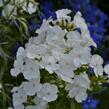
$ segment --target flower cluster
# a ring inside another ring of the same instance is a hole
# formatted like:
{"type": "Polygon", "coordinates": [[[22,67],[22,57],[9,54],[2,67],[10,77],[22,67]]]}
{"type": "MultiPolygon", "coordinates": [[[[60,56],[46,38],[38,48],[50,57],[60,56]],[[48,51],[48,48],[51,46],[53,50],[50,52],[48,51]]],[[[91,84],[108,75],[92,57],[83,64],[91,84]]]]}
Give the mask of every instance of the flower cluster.
{"type": "Polygon", "coordinates": [[[68,94],[68,98],[75,98],[76,101],[80,103],[86,99],[88,94],[88,91],[93,91],[94,86],[95,84],[100,86],[104,81],[108,82],[107,78],[109,77],[109,66],[107,65],[103,68],[102,63],[103,65],[103,61],[102,57],[96,54],[92,55],[91,50],[91,46],[97,47],[95,42],[92,39],[88,30],[88,28],[80,12],[77,12],[72,21],[71,17],[69,15],[72,11],[67,9],[63,9],[61,10],[56,11],[57,19],[53,20],[54,19],[50,18],[47,20],[43,20],[43,22],[40,28],[35,31],[37,35],[29,39],[28,43],[25,44],[25,47],[20,47],[18,50],[15,62],[14,63],[14,68],[11,69],[11,75],[15,77],[16,77],[20,74],[23,74],[24,78],[24,80],[21,84],[20,86],[17,86],[12,89],[13,104],[13,108],[16,109],[46,109],[49,105],[49,103],[54,101],[58,99],[58,96],[62,94],[61,93],[60,89],[62,88],[68,94]],[[92,68],[94,73],[92,78],[90,77],[89,76],[88,72],[89,68],[92,68]],[[93,78],[97,78],[97,81],[92,81],[93,78]],[[107,75],[102,74],[104,70],[107,75]]]}
{"type": "Polygon", "coordinates": [[[64,7],[69,8],[74,12],[78,11],[78,10],[82,12],[84,16],[84,18],[86,21],[88,25],[89,31],[90,29],[91,36],[98,46],[100,46],[102,43],[105,37],[106,28],[107,22],[108,24],[108,19],[109,19],[107,15],[103,12],[94,4],[90,3],[90,0],[83,0],[85,1],[81,0],[62,0],[63,3],[64,1],[64,7]]]}
{"type": "Polygon", "coordinates": [[[29,14],[35,13],[37,8],[37,4],[38,5],[34,0],[9,0],[11,1],[7,0],[1,0],[0,3],[0,7],[3,7],[1,14],[2,12],[2,16],[6,17],[6,18],[10,17],[15,16],[19,13],[25,12],[29,14]]]}

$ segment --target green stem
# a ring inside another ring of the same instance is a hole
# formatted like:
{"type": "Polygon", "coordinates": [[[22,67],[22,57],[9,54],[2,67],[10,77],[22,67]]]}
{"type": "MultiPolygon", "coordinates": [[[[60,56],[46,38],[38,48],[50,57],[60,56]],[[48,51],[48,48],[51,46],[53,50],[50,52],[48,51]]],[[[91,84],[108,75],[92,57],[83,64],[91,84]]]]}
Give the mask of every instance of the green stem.
{"type": "Polygon", "coordinates": [[[64,96],[60,101],[56,107],[56,109],[60,109],[60,106],[62,109],[62,105],[64,98],[64,96]]]}

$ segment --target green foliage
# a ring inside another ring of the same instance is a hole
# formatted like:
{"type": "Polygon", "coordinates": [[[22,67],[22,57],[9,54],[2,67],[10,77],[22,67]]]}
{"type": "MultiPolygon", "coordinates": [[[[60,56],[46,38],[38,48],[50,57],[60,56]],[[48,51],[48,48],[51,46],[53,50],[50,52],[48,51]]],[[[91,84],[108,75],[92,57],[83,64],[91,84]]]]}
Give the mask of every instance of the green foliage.
{"type": "Polygon", "coordinates": [[[23,45],[26,40],[27,42],[27,37],[29,37],[28,35],[28,31],[27,22],[25,18],[21,18],[9,19],[0,18],[0,83],[4,84],[3,85],[3,89],[1,94],[0,92],[0,99],[1,97],[0,104],[0,109],[6,109],[11,103],[10,98],[11,100],[10,96],[11,98],[10,93],[11,88],[12,90],[13,84],[13,79],[10,74],[10,68],[12,68],[13,62],[15,58],[15,57],[12,53],[12,49],[15,47],[18,42],[22,45],[23,45]]]}

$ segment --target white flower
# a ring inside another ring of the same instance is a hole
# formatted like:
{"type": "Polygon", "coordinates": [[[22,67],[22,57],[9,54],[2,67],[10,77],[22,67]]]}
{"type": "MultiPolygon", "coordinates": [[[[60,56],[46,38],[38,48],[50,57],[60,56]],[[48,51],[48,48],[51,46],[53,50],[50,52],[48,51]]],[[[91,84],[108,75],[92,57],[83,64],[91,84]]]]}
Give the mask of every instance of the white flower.
{"type": "Polygon", "coordinates": [[[58,61],[55,57],[47,55],[43,57],[41,63],[42,69],[44,67],[50,74],[54,73],[58,68],[59,70],[59,66],[58,61]]]}
{"type": "Polygon", "coordinates": [[[17,60],[15,60],[14,64],[14,68],[12,68],[10,72],[11,72],[11,75],[16,77],[17,75],[23,72],[24,63],[25,57],[25,51],[23,47],[19,47],[17,54],[17,60]]]}
{"type": "Polygon", "coordinates": [[[19,47],[18,51],[17,52],[17,57],[16,55],[17,59],[21,59],[21,60],[25,58],[25,49],[23,47],[19,47]]]}
{"type": "Polygon", "coordinates": [[[81,12],[78,11],[74,17],[74,20],[73,21],[76,26],[83,30],[87,30],[88,29],[87,24],[86,25],[84,18],[83,20],[81,12]]]}
{"type": "Polygon", "coordinates": [[[25,109],[23,104],[19,104],[21,105],[14,106],[14,109],[25,109]]]}
{"type": "Polygon", "coordinates": [[[91,57],[90,48],[86,47],[85,47],[80,46],[76,47],[71,51],[74,64],[77,68],[83,66],[81,65],[88,64],[90,61],[91,57]]]}
{"type": "Polygon", "coordinates": [[[48,83],[44,83],[41,88],[40,90],[37,94],[38,97],[48,102],[55,101],[57,99],[58,95],[57,94],[58,90],[56,85],[53,85],[48,83]]]}
{"type": "Polygon", "coordinates": [[[64,59],[62,59],[59,61],[59,65],[60,65],[58,70],[56,70],[56,74],[60,77],[61,77],[63,81],[64,79],[64,81],[72,83],[72,79],[74,76],[74,72],[72,72],[76,69],[75,68],[73,61],[72,55],[66,54],[64,55],[64,59]]]}
{"type": "Polygon", "coordinates": [[[73,23],[79,28],[81,29],[81,35],[83,39],[85,47],[86,46],[91,46],[94,45],[92,46],[96,47],[96,43],[94,42],[90,36],[90,35],[86,22],[85,24],[85,20],[82,18],[82,14],[79,12],[78,11],[74,17],[73,23]]]}
{"type": "Polygon", "coordinates": [[[74,96],[77,102],[81,102],[87,98],[87,93],[86,92],[88,88],[89,90],[90,86],[90,81],[87,74],[85,73],[78,75],[75,76],[72,84],[68,84],[66,87],[66,90],[69,90],[69,97],[73,98],[74,96]]]}
{"type": "Polygon", "coordinates": [[[15,107],[22,104],[23,102],[24,104],[27,100],[27,96],[22,86],[22,85],[18,87],[16,87],[12,90],[13,94],[12,98],[13,100],[13,106],[15,107]]]}
{"type": "MultiPolygon", "coordinates": [[[[42,32],[40,32],[37,37],[31,37],[29,40],[28,44],[31,45],[36,44],[34,45],[39,45],[45,43],[46,37],[46,32],[44,31],[42,32]]],[[[46,28],[45,27],[45,29],[46,29],[46,28]]],[[[39,31],[40,31],[40,30],[39,29],[39,31]]],[[[36,31],[36,33],[37,33],[37,32],[36,31]]]]}
{"type": "Polygon", "coordinates": [[[71,88],[73,89],[69,91],[69,95],[71,98],[75,97],[75,100],[79,103],[80,103],[85,100],[86,100],[87,96],[86,89],[79,87],[73,87],[75,88],[71,88]]]}
{"type": "Polygon", "coordinates": [[[61,19],[65,20],[66,20],[66,19],[70,21],[71,19],[71,17],[67,15],[71,13],[71,10],[67,9],[62,9],[57,11],[56,10],[57,19],[59,20],[63,20],[61,19]]]}
{"type": "Polygon", "coordinates": [[[75,47],[79,45],[81,45],[81,44],[83,41],[81,35],[78,31],[70,31],[69,33],[68,31],[67,38],[67,42],[70,47],[75,47]]]}
{"type": "Polygon", "coordinates": [[[25,78],[25,79],[29,80],[36,79],[40,78],[40,74],[39,67],[40,67],[37,61],[33,60],[27,59],[23,68],[23,72],[22,72],[25,78]]]}
{"type": "MultiPolygon", "coordinates": [[[[29,1],[25,0],[10,0],[10,2],[5,6],[4,7],[2,13],[3,16],[5,17],[9,17],[15,15],[17,15],[17,9],[20,9],[20,12],[26,11],[27,12],[30,14],[34,13],[35,12],[36,12],[37,7],[38,3],[37,3],[33,0],[27,0],[29,1]]],[[[0,6],[2,6],[2,1],[0,1],[0,6]]]]}
{"type": "Polygon", "coordinates": [[[42,32],[45,38],[45,35],[50,26],[50,24],[49,23],[54,20],[50,19],[47,19],[49,20],[43,20],[43,22],[40,28],[36,30],[36,34],[37,33],[40,35],[42,32]]]}
{"type": "Polygon", "coordinates": [[[7,109],[25,109],[23,104],[19,104],[21,105],[14,106],[14,108],[10,107],[7,109]]]}
{"type": "Polygon", "coordinates": [[[47,33],[46,42],[51,45],[54,44],[56,46],[57,43],[58,45],[59,46],[63,46],[61,45],[65,44],[65,40],[64,37],[66,33],[66,31],[65,30],[61,30],[63,29],[58,26],[54,26],[50,28],[47,30],[47,33]]]}
{"type": "Polygon", "coordinates": [[[23,60],[18,60],[14,62],[14,68],[12,68],[10,72],[11,72],[11,75],[16,77],[18,75],[23,72],[23,62],[24,64],[23,60]]]}
{"type": "Polygon", "coordinates": [[[34,14],[32,13],[36,12],[37,6],[31,2],[27,3],[29,4],[25,3],[24,2],[23,10],[29,13],[30,14],[34,14]]]}
{"type": "Polygon", "coordinates": [[[104,66],[104,71],[108,76],[109,79],[109,64],[108,64],[104,66]]]}
{"type": "Polygon", "coordinates": [[[97,66],[93,69],[95,74],[98,78],[98,75],[101,76],[103,75],[103,67],[101,66],[97,66]]]}
{"type": "Polygon", "coordinates": [[[94,70],[95,75],[98,76],[98,75],[102,76],[103,74],[103,66],[102,68],[103,61],[102,57],[96,54],[92,56],[90,63],[90,68],[91,66],[94,70]]]}
{"type": "Polygon", "coordinates": [[[80,86],[81,87],[88,89],[90,89],[90,82],[91,82],[87,74],[86,73],[86,72],[83,73],[79,75],[76,75],[75,79],[74,77],[74,81],[75,83],[73,84],[76,84],[80,86]]]}
{"type": "Polygon", "coordinates": [[[47,52],[46,48],[47,49],[45,45],[41,44],[42,45],[38,45],[32,44],[33,45],[28,45],[26,51],[26,53],[27,51],[26,56],[31,59],[35,59],[35,58],[40,60],[41,57],[45,54],[46,54],[46,50],[47,52]]]}
{"type": "MultiPolygon", "coordinates": [[[[14,87],[11,92],[13,93],[13,105],[15,109],[20,109],[19,107],[22,106],[23,107],[22,104],[27,102],[27,96],[35,96],[38,91],[40,91],[41,85],[39,82],[41,81],[39,80],[30,80],[32,81],[22,82],[22,84],[18,87],[14,87]]],[[[43,102],[41,99],[40,103],[42,101],[42,104],[45,104],[44,100],[43,102]]],[[[35,104],[36,103],[36,99],[34,99],[35,104]]],[[[22,107],[21,109],[24,109],[22,107]]]]}
{"type": "Polygon", "coordinates": [[[103,61],[102,57],[96,54],[94,54],[91,59],[90,64],[90,65],[92,68],[98,66],[102,65],[103,63],[103,61]]]}
{"type": "Polygon", "coordinates": [[[34,95],[40,90],[41,86],[42,85],[38,82],[40,81],[34,80],[30,80],[32,81],[24,82],[23,81],[22,85],[26,94],[29,96],[33,96],[34,95]]]}
{"type": "Polygon", "coordinates": [[[9,4],[8,4],[5,6],[4,7],[2,11],[2,16],[7,17],[9,17],[13,15],[16,15],[16,9],[13,5],[9,4]]]}

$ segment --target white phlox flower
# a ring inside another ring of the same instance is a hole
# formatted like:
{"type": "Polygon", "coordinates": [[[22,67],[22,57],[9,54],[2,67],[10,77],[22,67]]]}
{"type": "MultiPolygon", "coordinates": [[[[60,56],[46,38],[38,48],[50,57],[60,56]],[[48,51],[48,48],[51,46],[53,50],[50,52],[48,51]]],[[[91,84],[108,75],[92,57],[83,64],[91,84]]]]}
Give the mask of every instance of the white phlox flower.
{"type": "MultiPolygon", "coordinates": [[[[2,12],[2,16],[9,18],[8,17],[16,16],[17,14],[17,10],[18,8],[22,11],[21,12],[25,11],[30,14],[31,14],[35,13],[38,7],[38,3],[37,3],[33,0],[10,0],[8,4],[4,6],[2,12]]],[[[3,3],[2,0],[0,2],[0,7],[1,7],[3,3]]]]}
{"type": "Polygon", "coordinates": [[[40,84],[38,80],[34,79],[36,80],[32,80],[28,82],[23,82],[22,85],[25,92],[28,96],[32,96],[36,94],[40,89],[42,85],[40,84]]]}
{"type": "Polygon", "coordinates": [[[103,68],[102,63],[103,65],[103,61],[102,57],[96,54],[92,56],[90,63],[90,67],[92,67],[96,76],[99,77],[97,76],[102,76],[103,74],[103,68]]]}
{"type": "Polygon", "coordinates": [[[87,89],[91,88],[90,87],[90,81],[87,74],[85,73],[82,74],[78,75],[75,76],[72,84],[68,84],[66,87],[66,90],[69,90],[69,94],[68,92],[69,97],[74,98],[74,96],[77,102],[81,102],[87,98],[87,89]]]}
{"type": "Polygon", "coordinates": [[[26,103],[27,99],[27,96],[22,86],[21,84],[21,86],[13,88],[12,93],[13,93],[12,97],[13,101],[13,106],[15,107],[22,104],[22,103],[26,103]]]}
{"type": "Polygon", "coordinates": [[[45,54],[46,54],[47,50],[47,47],[46,46],[42,44],[43,45],[37,45],[37,46],[34,44],[27,46],[27,50],[26,48],[27,54],[26,52],[27,57],[31,59],[35,59],[36,58],[40,60],[41,57],[45,54]]]}
{"type": "Polygon", "coordinates": [[[33,60],[27,59],[25,65],[23,67],[23,72],[22,72],[25,78],[25,79],[29,80],[36,79],[40,78],[40,73],[39,69],[40,67],[37,61],[33,60]]]}
{"type": "Polygon", "coordinates": [[[87,24],[86,24],[84,19],[82,18],[82,14],[79,12],[78,11],[74,17],[73,23],[79,28],[81,29],[81,35],[83,39],[85,46],[92,46],[92,44],[95,48],[96,47],[96,43],[94,42],[90,36],[90,35],[87,24]]]}
{"type": "Polygon", "coordinates": [[[69,20],[70,22],[71,18],[71,17],[67,15],[71,13],[71,10],[67,9],[62,9],[57,11],[56,10],[57,19],[60,20],[69,20]]]}
{"type": "Polygon", "coordinates": [[[28,2],[24,3],[23,10],[29,13],[30,14],[32,14],[36,12],[37,6],[38,5],[31,3],[33,2],[26,3],[28,2]]]}
{"type": "Polygon", "coordinates": [[[76,47],[71,51],[74,64],[77,68],[81,67],[81,66],[89,63],[91,58],[90,48],[86,47],[78,46],[76,47]]]}
{"type": "Polygon", "coordinates": [[[64,59],[61,59],[59,62],[59,66],[60,64],[59,69],[56,70],[56,74],[60,77],[63,79],[61,80],[65,80],[64,81],[72,83],[73,79],[72,79],[74,76],[74,72],[72,72],[76,69],[75,68],[73,61],[72,55],[66,54],[64,55],[64,59]]]}
{"type": "Polygon", "coordinates": [[[5,5],[2,11],[2,16],[7,17],[11,17],[11,15],[16,15],[17,14],[15,6],[12,5],[12,4],[9,4],[5,5]]]}
{"type": "Polygon", "coordinates": [[[58,90],[56,85],[51,84],[47,83],[44,83],[41,88],[40,90],[37,94],[37,96],[45,101],[49,102],[54,101],[57,99],[58,95],[57,94],[58,90]]]}

